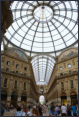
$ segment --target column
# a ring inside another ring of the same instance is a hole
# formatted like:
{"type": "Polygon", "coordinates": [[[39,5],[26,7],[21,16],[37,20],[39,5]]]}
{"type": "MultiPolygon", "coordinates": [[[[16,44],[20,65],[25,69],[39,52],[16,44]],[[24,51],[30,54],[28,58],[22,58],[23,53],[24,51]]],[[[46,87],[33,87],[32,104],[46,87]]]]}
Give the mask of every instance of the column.
{"type": "Polygon", "coordinates": [[[7,98],[6,105],[10,105],[11,101],[12,88],[13,82],[13,76],[11,76],[11,78],[8,82],[9,86],[8,84],[8,91],[7,98]]]}
{"type": "Polygon", "coordinates": [[[18,83],[18,90],[19,88],[18,92],[17,105],[21,105],[21,101],[22,89],[22,81],[21,79],[18,83]]]}
{"type": "Polygon", "coordinates": [[[30,91],[31,89],[30,85],[30,81],[29,80],[28,85],[27,98],[27,106],[31,105],[32,101],[31,103],[30,95],[30,91]]]}
{"type": "Polygon", "coordinates": [[[8,96],[7,97],[6,105],[10,105],[11,103],[11,96],[12,95],[8,96]]]}
{"type": "Polygon", "coordinates": [[[57,104],[58,106],[61,105],[61,84],[59,83],[62,83],[57,80],[57,104]]]}
{"type": "Polygon", "coordinates": [[[67,104],[71,105],[71,97],[67,97],[67,104]]]}

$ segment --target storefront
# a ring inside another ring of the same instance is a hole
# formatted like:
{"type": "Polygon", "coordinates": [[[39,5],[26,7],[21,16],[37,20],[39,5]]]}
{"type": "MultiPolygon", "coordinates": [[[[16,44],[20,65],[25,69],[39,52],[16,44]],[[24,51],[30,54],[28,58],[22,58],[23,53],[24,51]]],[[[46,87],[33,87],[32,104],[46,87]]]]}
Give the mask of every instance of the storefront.
{"type": "Polygon", "coordinates": [[[71,92],[71,96],[70,94],[71,98],[71,107],[74,103],[75,105],[78,104],[78,101],[76,92],[71,92]]]}
{"type": "Polygon", "coordinates": [[[14,108],[15,107],[17,106],[17,96],[18,98],[17,92],[13,91],[15,92],[12,92],[11,99],[11,106],[12,104],[14,108]]]}
{"type": "Polygon", "coordinates": [[[5,106],[6,105],[7,97],[7,91],[6,90],[2,90],[1,93],[1,103],[5,104],[3,105],[5,106]]]}
{"type": "Polygon", "coordinates": [[[65,104],[66,106],[67,104],[67,97],[65,93],[62,93],[61,96],[61,105],[65,104]]]}
{"type": "Polygon", "coordinates": [[[26,105],[27,101],[27,98],[26,93],[22,93],[21,98],[21,105],[26,105]]]}

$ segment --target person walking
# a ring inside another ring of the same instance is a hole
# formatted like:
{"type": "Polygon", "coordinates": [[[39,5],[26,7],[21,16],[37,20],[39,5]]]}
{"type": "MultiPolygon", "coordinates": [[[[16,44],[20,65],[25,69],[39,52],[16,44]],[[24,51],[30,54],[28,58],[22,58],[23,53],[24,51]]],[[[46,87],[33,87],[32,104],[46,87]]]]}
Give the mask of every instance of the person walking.
{"type": "Polygon", "coordinates": [[[5,108],[4,110],[3,103],[1,103],[1,116],[4,116],[5,108]]]}
{"type": "Polygon", "coordinates": [[[61,107],[61,116],[66,116],[67,109],[65,105],[63,104],[61,107]]]}
{"type": "Polygon", "coordinates": [[[67,111],[67,116],[71,116],[71,108],[68,104],[67,111]]]}
{"type": "Polygon", "coordinates": [[[74,103],[72,107],[71,107],[73,115],[73,116],[77,116],[77,109],[74,103]]]}
{"type": "Polygon", "coordinates": [[[17,112],[14,113],[14,116],[22,116],[21,107],[22,106],[18,106],[17,108],[17,112]]]}
{"type": "Polygon", "coordinates": [[[56,105],[55,110],[58,114],[59,116],[59,109],[58,105],[56,105]]]}
{"type": "Polygon", "coordinates": [[[50,111],[49,109],[49,116],[58,116],[58,114],[56,110],[55,112],[55,108],[52,104],[51,109],[50,111]]]}
{"type": "Polygon", "coordinates": [[[38,108],[33,107],[32,112],[33,115],[31,116],[40,116],[38,109],[38,108]]]}

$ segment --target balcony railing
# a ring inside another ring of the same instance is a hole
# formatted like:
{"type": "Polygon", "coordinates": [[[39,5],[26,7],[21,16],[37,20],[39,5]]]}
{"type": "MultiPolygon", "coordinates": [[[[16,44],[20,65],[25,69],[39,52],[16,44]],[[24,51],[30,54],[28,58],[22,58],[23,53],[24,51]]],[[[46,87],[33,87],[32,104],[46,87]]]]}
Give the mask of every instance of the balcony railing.
{"type": "Polygon", "coordinates": [[[23,76],[27,77],[26,76],[30,78],[32,77],[30,76],[28,76],[25,72],[24,74],[16,72],[17,71],[12,71],[8,70],[10,69],[6,70],[3,68],[1,68],[1,72],[2,71],[15,74],[23,76]]]}

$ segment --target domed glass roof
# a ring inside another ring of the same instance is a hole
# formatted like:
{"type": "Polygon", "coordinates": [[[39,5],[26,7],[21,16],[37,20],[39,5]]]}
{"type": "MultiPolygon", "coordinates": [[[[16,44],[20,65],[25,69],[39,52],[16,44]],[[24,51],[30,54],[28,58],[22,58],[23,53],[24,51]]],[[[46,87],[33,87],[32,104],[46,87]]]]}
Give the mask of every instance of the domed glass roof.
{"type": "Polygon", "coordinates": [[[10,8],[11,8],[13,16],[13,19],[14,21],[5,34],[6,37],[8,41],[7,44],[12,43],[17,46],[25,50],[30,52],[30,53],[34,52],[38,53],[55,52],[59,51],[70,46],[78,41],[78,3],[75,1],[14,1],[10,8]]]}

